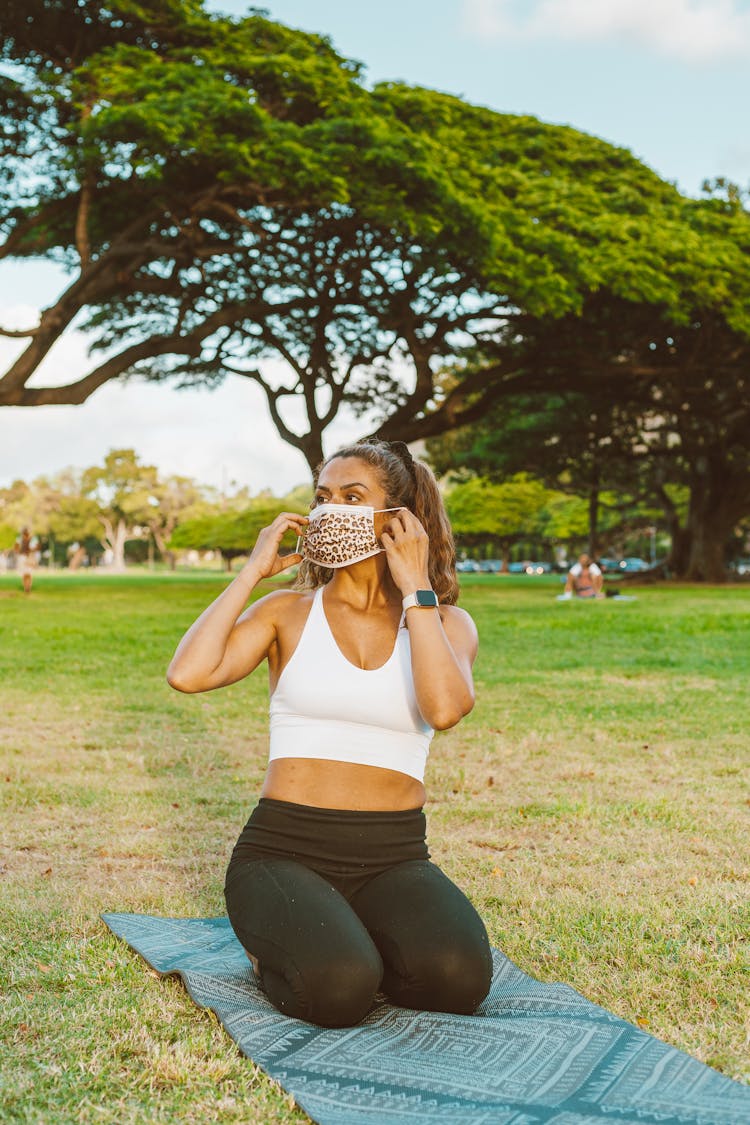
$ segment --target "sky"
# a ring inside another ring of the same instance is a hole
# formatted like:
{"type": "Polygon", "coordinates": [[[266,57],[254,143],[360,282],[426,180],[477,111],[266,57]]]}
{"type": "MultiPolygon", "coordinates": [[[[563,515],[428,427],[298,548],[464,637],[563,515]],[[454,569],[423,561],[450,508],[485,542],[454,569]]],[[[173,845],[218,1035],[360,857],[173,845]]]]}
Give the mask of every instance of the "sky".
{"type": "MultiPolygon", "coordinates": [[[[272,19],[329,36],[339,52],[364,64],[366,82],[399,80],[448,92],[501,112],[532,114],[548,122],[570,125],[628,149],[686,194],[699,195],[704,179],[723,176],[743,185],[750,183],[750,137],[747,76],[750,59],[750,0],[380,0],[376,3],[341,0],[259,0],[272,19]]],[[[303,457],[277,436],[259,388],[238,376],[229,376],[219,389],[182,391],[134,382],[105,385],[81,406],[0,408],[0,488],[19,478],[28,480],[69,467],[98,464],[111,448],[135,448],[142,461],[225,490],[247,485],[254,493],[269,487],[279,495],[309,478],[303,457]]],[[[47,263],[0,262],[0,324],[9,328],[33,325],[41,309],[53,302],[67,281],[59,269],[47,263]]],[[[33,381],[38,385],[78,378],[92,367],[83,335],[74,332],[59,343],[33,381]]],[[[345,417],[326,431],[327,451],[360,434],[362,424],[345,417]]],[[[208,0],[207,8],[241,16],[250,5],[233,0],[208,0]]],[[[0,337],[0,365],[3,369],[22,345],[0,337]]]]}

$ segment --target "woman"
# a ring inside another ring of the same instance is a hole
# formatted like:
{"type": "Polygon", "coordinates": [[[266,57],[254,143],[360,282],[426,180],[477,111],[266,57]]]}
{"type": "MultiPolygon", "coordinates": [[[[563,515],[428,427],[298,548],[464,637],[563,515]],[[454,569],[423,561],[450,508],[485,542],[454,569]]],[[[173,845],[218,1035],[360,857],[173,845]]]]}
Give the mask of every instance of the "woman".
{"type": "Polygon", "coordinates": [[[575,596],[583,598],[604,598],[603,585],[603,575],[601,570],[591,559],[588,554],[581,554],[578,560],[570,569],[567,577],[564,596],[569,598],[575,596]]]}
{"type": "Polygon", "coordinates": [[[485,927],[467,898],[429,859],[425,838],[423,773],[432,731],[454,726],[473,706],[472,666],[478,643],[472,618],[455,606],[457,587],[451,532],[435,478],[427,466],[413,460],[405,444],[368,441],[337,451],[319,469],[310,517],[284,512],[262,531],[244,569],[185,634],[168,669],[169,684],[184,692],[205,691],[238,681],[268,659],[271,697],[270,761],[259,802],[237,842],[227,871],[225,893],[229,918],[270,1000],[281,1012],[325,1026],[350,1026],[365,1017],[379,988],[398,1006],[470,1014],[489,991],[492,961],[485,927]],[[244,608],[257,583],[301,561],[296,588],[275,591],[244,608]],[[280,542],[288,531],[305,537],[304,554],[279,555],[280,542]]]}
{"type": "Polygon", "coordinates": [[[15,550],[17,557],[17,567],[21,576],[24,594],[31,594],[34,570],[38,562],[39,554],[39,542],[36,536],[32,536],[28,528],[24,527],[15,542],[15,550]]]}

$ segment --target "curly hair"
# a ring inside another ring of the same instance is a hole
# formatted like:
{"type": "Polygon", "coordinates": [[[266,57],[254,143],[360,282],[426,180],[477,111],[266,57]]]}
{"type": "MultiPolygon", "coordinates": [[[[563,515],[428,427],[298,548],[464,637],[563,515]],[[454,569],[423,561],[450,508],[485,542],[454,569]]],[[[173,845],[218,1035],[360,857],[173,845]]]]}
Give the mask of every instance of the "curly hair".
{"type": "MultiPolygon", "coordinates": [[[[321,471],[335,458],[358,458],[375,469],[386,495],[386,508],[404,507],[410,510],[422,524],[429,538],[429,554],[428,571],[431,583],[440,603],[453,605],[457,603],[459,590],[455,567],[456,557],[452,532],[437,481],[430,467],[423,462],[414,459],[404,442],[390,442],[369,438],[342,448],[333,453],[316,468],[313,479],[316,488],[321,471]]],[[[314,589],[329,582],[334,571],[305,560],[300,566],[294,589],[314,589]]]]}

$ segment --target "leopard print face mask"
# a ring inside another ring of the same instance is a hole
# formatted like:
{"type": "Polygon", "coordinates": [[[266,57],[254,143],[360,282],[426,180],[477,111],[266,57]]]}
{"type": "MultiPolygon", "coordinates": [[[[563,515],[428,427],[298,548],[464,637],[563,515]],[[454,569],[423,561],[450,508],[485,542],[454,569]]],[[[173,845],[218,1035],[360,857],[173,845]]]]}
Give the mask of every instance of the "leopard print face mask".
{"type": "MultiPolygon", "coordinates": [[[[312,563],[333,569],[353,564],[375,555],[383,550],[378,541],[375,529],[375,510],[372,506],[324,503],[311,510],[305,535],[298,545],[298,551],[306,559],[312,563]]],[[[399,509],[383,509],[377,513],[395,511],[399,509]]]]}

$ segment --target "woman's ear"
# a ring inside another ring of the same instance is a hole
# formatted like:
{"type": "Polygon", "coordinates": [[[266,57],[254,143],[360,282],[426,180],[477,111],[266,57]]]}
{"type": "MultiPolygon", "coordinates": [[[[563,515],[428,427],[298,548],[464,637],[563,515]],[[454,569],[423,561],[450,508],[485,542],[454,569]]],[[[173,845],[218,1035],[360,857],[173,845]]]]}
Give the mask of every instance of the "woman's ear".
{"type": "Polygon", "coordinates": [[[373,520],[376,539],[380,542],[381,535],[384,529],[393,519],[402,508],[398,508],[383,510],[374,512],[373,520]]]}

